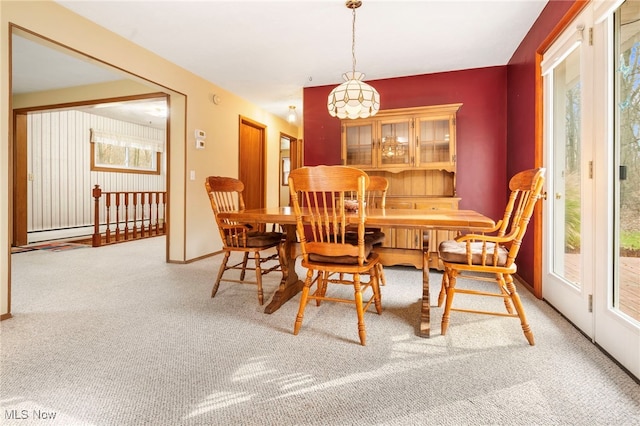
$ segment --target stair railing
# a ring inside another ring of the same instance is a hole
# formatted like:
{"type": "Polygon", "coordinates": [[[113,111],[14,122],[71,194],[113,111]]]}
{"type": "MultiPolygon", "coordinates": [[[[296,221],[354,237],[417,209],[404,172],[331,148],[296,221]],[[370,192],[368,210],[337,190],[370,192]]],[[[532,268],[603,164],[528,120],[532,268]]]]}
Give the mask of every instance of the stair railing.
{"type": "Polygon", "coordinates": [[[99,185],[95,185],[92,191],[94,199],[94,232],[92,236],[92,246],[97,247],[104,245],[129,241],[166,234],[166,213],[167,195],[166,191],[120,191],[112,192],[102,191],[99,185]]]}

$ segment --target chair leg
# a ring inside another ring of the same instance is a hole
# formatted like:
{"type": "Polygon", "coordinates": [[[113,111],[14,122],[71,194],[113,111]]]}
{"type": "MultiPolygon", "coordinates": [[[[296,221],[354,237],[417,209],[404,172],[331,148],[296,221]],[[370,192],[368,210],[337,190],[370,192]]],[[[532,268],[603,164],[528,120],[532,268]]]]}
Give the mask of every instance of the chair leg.
{"type": "Polygon", "coordinates": [[[445,270],[443,274],[441,288],[438,298],[438,307],[441,307],[445,299],[448,286],[448,281],[449,281],[446,269],[445,270]]]}
{"type": "MultiPolygon", "coordinates": [[[[289,273],[289,266],[287,262],[287,253],[285,249],[285,244],[281,242],[277,247],[278,255],[279,268],[282,274],[281,285],[287,284],[289,273]]],[[[292,263],[291,267],[295,269],[295,259],[292,263]]]]}
{"type": "Polygon", "coordinates": [[[381,281],[378,272],[377,266],[375,272],[372,271],[374,276],[371,278],[375,281],[372,282],[372,289],[374,293],[374,303],[378,314],[382,313],[381,295],[380,288],[381,281]]]}
{"type": "Polygon", "coordinates": [[[385,284],[386,286],[386,277],[385,277],[383,265],[380,263],[379,262],[376,266],[378,274],[380,285],[384,286],[385,284]]]}
{"type": "Polygon", "coordinates": [[[259,252],[255,250],[254,257],[255,265],[256,279],[258,296],[259,304],[263,306],[264,300],[262,284],[262,278],[261,261],[259,252]]]}
{"type": "Polygon", "coordinates": [[[362,292],[360,286],[360,274],[354,274],[354,296],[357,314],[358,322],[358,332],[360,340],[361,345],[364,346],[366,345],[366,332],[364,320],[364,312],[362,302],[362,292]]]}
{"type": "Polygon", "coordinates": [[[448,283],[446,292],[445,307],[442,319],[441,328],[441,335],[445,335],[449,324],[450,312],[455,292],[455,288],[457,271],[450,268],[445,268],[445,273],[448,277],[448,283]]]}
{"type": "Polygon", "coordinates": [[[531,346],[535,345],[534,337],[530,327],[527,321],[525,313],[522,304],[511,275],[505,274],[506,288],[510,295],[511,299],[520,319],[524,335],[528,342],[531,346]]]}
{"type": "MultiPolygon", "coordinates": [[[[320,297],[324,297],[326,293],[329,274],[327,271],[318,271],[317,277],[317,281],[316,296],[320,297]]],[[[316,299],[316,306],[320,306],[321,302],[321,299],[316,299]]]]}
{"type": "Polygon", "coordinates": [[[245,252],[243,257],[242,268],[240,276],[240,281],[244,281],[245,277],[246,270],[247,266],[249,252],[245,252]]]}
{"type": "Polygon", "coordinates": [[[302,289],[300,302],[299,309],[294,325],[294,330],[293,334],[297,335],[301,327],[308,298],[310,287],[313,281],[313,270],[309,269],[307,272],[307,274],[304,285],[302,289]]]}
{"type": "Polygon", "coordinates": [[[511,296],[508,292],[503,274],[497,272],[496,276],[496,280],[503,296],[505,307],[508,313],[512,315],[514,314],[513,304],[511,300],[511,296]]]}
{"type": "Polygon", "coordinates": [[[222,262],[218,272],[217,278],[212,290],[211,297],[212,298],[215,296],[218,290],[220,282],[224,273],[226,270],[227,263],[229,259],[230,253],[230,252],[226,251],[222,262]]]}

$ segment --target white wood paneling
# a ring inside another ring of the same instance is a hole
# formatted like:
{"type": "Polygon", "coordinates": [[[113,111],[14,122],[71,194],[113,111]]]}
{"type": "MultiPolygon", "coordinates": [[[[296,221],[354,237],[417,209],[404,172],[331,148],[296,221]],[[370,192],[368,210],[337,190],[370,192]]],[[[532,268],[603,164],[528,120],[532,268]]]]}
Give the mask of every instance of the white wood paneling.
{"type": "Polygon", "coordinates": [[[93,221],[93,207],[92,188],[97,184],[105,191],[165,191],[166,186],[165,159],[161,159],[161,175],[90,171],[90,128],[116,132],[139,137],[165,139],[165,131],[73,110],[65,111],[35,112],[28,115],[27,133],[28,155],[27,163],[29,180],[28,191],[28,242],[43,240],[38,234],[51,238],[51,232],[42,232],[91,226],[93,221]]]}

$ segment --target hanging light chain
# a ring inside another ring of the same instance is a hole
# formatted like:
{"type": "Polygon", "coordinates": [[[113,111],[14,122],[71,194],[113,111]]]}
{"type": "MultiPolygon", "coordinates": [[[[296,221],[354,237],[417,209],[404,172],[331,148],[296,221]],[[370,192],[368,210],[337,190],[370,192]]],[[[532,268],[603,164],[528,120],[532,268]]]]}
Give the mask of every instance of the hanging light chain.
{"type": "Polygon", "coordinates": [[[345,5],[352,10],[352,79],[355,78],[356,63],[355,48],[355,33],[356,13],[356,9],[360,7],[363,1],[360,0],[347,0],[345,5]]]}
{"type": "Polygon", "coordinates": [[[358,6],[352,6],[352,77],[353,79],[355,75],[356,65],[355,44],[355,31],[356,11],[356,7],[358,6]]]}

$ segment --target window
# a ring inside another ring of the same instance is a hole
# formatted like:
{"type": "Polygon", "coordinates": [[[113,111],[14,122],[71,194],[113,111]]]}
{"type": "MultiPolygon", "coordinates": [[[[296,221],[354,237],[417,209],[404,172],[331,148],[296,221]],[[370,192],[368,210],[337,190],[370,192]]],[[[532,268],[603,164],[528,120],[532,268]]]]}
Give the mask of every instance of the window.
{"type": "Polygon", "coordinates": [[[91,129],[91,171],[99,171],[133,173],[150,174],[160,174],[161,154],[163,142],[158,141],[123,135],[91,129]]]}

